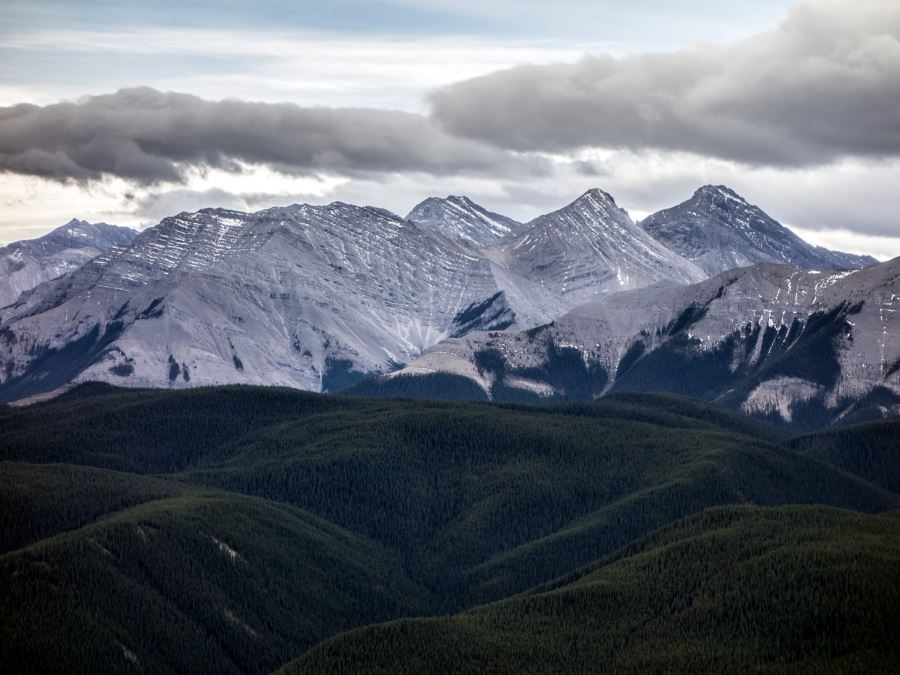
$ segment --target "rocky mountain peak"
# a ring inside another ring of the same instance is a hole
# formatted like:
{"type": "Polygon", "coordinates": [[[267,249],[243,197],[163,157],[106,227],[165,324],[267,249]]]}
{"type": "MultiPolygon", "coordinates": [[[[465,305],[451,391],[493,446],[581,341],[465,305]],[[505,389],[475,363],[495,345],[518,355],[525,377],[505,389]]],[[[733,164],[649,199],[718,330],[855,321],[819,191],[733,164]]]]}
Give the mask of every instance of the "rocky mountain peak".
{"type": "Polygon", "coordinates": [[[691,198],[680,204],[653,214],[641,222],[641,227],[657,241],[699,265],[708,275],[714,275],[729,269],[751,265],[758,262],[775,262],[803,269],[836,269],[864,267],[876,263],[874,259],[818,249],[807,243],[786,227],[728,187],[721,185],[706,185],[695,191],[691,198]]]}
{"type": "Polygon", "coordinates": [[[606,191],[595,188],[586,192],[567,206],[531,221],[522,233],[509,243],[508,253],[513,269],[524,276],[537,279],[545,286],[563,295],[584,301],[610,292],[637,287],[665,279],[682,283],[699,280],[703,276],[698,268],[652,239],[630,217],[606,191]]]}
{"type": "Polygon", "coordinates": [[[630,217],[627,211],[618,206],[610,194],[598,188],[594,188],[587,191],[571,203],[554,212],[539,217],[529,223],[530,227],[545,225],[551,225],[557,228],[573,228],[577,232],[583,234],[586,230],[604,231],[615,225],[614,229],[619,231],[623,228],[637,232],[639,237],[643,234],[630,217]]]}
{"type": "Polygon", "coordinates": [[[107,250],[113,246],[120,246],[129,244],[137,234],[137,231],[131,228],[107,224],[102,222],[94,223],[79,219],[73,218],[65,224],[57,228],[41,238],[33,241],[50,240],[70,240],[72,246],[81,245],[95,247],[101,250],[107,250]]]}
{"type": "Polygon", "coordinates": [[[588,190],[574,203],[577,203],[582,200],[587,200],[591,202],[595,202],[599,201],[605,203],[616,205],[614,197],[604,190],[595,187],[588,190]]]}
{"type": "Polygon", "coordinates": [[[478,246],[488,246],[519,230],[522,224],[503,215],[489,211],[465,196],[451,195],[445,198],[431,197],[418,204],[407,216],[408,220],[423,228],[434,230],[452,240],[462,240],[478,246]]]}
{"type": "Polygon", "coordinates": [[[694,193],[694,198],[700,200],[725,200],[750,206],[749,203],[740,195],[732,189],[724,185],[709,185],[700,186],[694,193]]]}
{"type": "Polygon", "coordinates": [[[21,294],[46,281],[75,270],[102,253],[129,245],[138,234],[134,229],[101,223],[92,223],[74,218],[67,223],[36,239],[19,241],[0,248],[0,306],[5,306],[17,300],[21,294]]]}

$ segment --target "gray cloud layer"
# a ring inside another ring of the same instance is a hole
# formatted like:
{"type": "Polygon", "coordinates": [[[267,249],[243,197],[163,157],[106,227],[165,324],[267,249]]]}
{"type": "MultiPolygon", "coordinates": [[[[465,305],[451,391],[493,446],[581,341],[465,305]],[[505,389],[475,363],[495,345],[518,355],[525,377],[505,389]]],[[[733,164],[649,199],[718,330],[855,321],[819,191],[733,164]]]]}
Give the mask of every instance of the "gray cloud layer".
{"type": "MultiPolygon", "coordinates": [[[[44,107],[23,104],[0,109],[0,170],[61,180],[87,181],[114,175],[144,185],[165,181],[184,182],[187,169],[196,168],[238,169],[238,162],[267,165],[287,173],[332,173],[370,176],[401,172],[447,175],[469,172],[497,178],[546,172],[546,161],[517,151],[561,152],[591,147],[677,151],[749,164],[791,167],[823,164],[841,157],[900,157],[900,3],[896,0],[804,0],[776,30],[736,44],[620,59],[594,55],[574,64],[520,67],[457,83],[432,94],[432,116],[377,109],[318,108],[228,100],[219,102],[141,87],[44,107]]],[[[582,164],[584,175],[597,171],[593,165],[582,164]]]]}
{"type": "Polygon", "coordinates": [[[519,67],[455,84],[432,94],[433,118],[452,133],[516,150],[563,151],[589,146],[614,148],[679,150],[751,164],[801,166],[826,162],[842,156],[900,156],[900,3],[893,0],[818,0],[800,3],[778,29],[728,47],[704,46],[681,52],[627,58],[587,57],[575,64],[519,67]]]}
{"type": "Polygon", "coordinates": [[[109,174],[145,184],[163,181],[182,181],[185,167],[233,168],[235,161],[264,164],[289,172],[335,171],[348,174],[372,172],[417,171],[442,174],[500,167],[512,161],[509,154],[482,144],[450,136],[421,115],[392,111],[364,109],[305,108],[292,104],[273,104],[233,101],[211,102],[188,94],[164,93],[146,87],[41,107],[24,104],[0,109],[0,170],[64,180],[90,180],[109,174]]]}

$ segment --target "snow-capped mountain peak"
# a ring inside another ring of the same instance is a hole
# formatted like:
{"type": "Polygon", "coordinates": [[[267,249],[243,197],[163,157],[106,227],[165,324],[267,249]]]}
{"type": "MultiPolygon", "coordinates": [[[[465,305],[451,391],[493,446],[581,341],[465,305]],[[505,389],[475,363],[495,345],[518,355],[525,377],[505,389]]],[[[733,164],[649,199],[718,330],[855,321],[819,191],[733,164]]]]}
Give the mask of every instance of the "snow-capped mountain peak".
{"type": "Polygon", "coordinates": [[[642,286],[663,279],[686,283],[703,278],[702,272],[693,264],[656,242],[634,223],[626,211],[617,205],[612,197],[602,190],[595,188],[586,192],[569,205],[531,221],[520,235],[504,243],[505,252],[512,268],[522,275],[540,280],[543,285],[563,295],[584,301],[614,291],[642,286]]]}
{"type": "Polygon", "coordinates": [[[609,203],[616,206],[615,198],[612,195],[598,187],[596,187],[588,190],[579,197],[575,202],[576,203],[584,199],[585,199],[595,202],[600,202],[609,203]]]}
{"type": "Polygon", "coordinates": [[[90,223],[84,220],[74,219],[39,238],[14,242],[0,249],[0,307],[13,303],[20,295],[41,283],[77,269],[93,258],[107,251],[128,246],[138,233],[133,229],[101,223],[90,223]]]}
{"type": "Polygon", "coordinates": [[[502,215],[487,210],[467,197],[451,195],[445,198],[430,197],[419,204],[408,214],[407,219],[422,227],[432,229],[452,240],[462,240],[478,246],[488,246],[519,230],[521,223],[502,215]]]}
{"type": "MultiPolygon", "coordinates": [[[[61,242],[82,250],[84,241],[105,234],[104,250],[68,273],[32,288],[0,312],[0,401],[50,390],[72,381],[103,380],[129,386],[189,386],[234,382],[289,385],[305,389],[334,391],[369,373],[382,372],[411,361],[446,337],[466,339],[474,333],[528,329],[551,323],[584,303],[616,303],[617,292],[653,286],[650,306],[634,311],[641,294],[632,296],[616,315],[627,323],[671,310],[669,293],[708,277],[700,266],[650,236],[608,193],[595,187],[566,206],[524,225],[490,212],[463,196],[426,200],[406,219],[380,208],[336,202],[325,205],[296,204],[249,213],[217,208],[177,214],[138,234],[74,220],[41,240],[45,254],[61,242]]],[[[685,204],[672,208],[659,229],[682,233],[687,243],[698,241],[713,250],[758,251],[765,245],[777,254],[780,245],[824,255],[804,242],[726,187],[705,185],[685,204]]],[[[798,295],[798,280],[788,275],[781,294],[798,295]]],[[[9,254],[10,265],[21,267],[24,247],[9,254]]],[[[814,298],[825,288],[811,284],[814,298]]]]}
{"type": "Polygon", "coordinates": [[[730,188],[724,185],[713,185],[709,184],[700,187],[694,193],[694,198],[699,199],[717,199],[735,202],[743,205],[750,206],[748,202],[739,194],[730,188]]]}
{"type": "Polygon", "coordinates": [[[850,267],[857,268],[877,263],[872,257],[850,255],[813,247],[763,211],[726,186],[707,185],[696,190],[690,199],[674,207],[657,212],[641,222],[641,227],[656,240],[697,264],[710,276],[732,268],[746,266],[759,262],[775,262],[805,269],[838,269],[850,267]]]}
{"type": "Polygon", "coordinates": [[[659,284],[604,296],[595,302],[582,304],[545,327],[522,332],[473,333],[460,340],[451,338],[435,346],[397,375],[419,375],[440,372],[470,378],[496,400],[551,400],[555,398],[590,398],[607,392],[664,390],[714,400],[752,413],[802,426],[872,418],[900,412],[900,342],[893,338],[900,330],[900,258],[859,271],[802,271],[783,265],[764,263],[728,271],[692,285],[659,284]]]}

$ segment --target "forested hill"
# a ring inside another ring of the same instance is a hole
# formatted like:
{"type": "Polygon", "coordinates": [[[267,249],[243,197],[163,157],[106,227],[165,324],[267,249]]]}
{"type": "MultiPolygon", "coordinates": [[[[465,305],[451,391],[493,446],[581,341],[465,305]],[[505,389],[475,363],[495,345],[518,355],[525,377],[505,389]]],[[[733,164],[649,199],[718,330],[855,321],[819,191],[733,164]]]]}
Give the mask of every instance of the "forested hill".
{"type": "Polygon", "coordinates": [[[895,637],[900,626],[900,565],[900,513],[872,516],[815,507],[719,508],[670,526],[564,583],[447,618],[404,620],[361,629],[329,640],[285,668],[281,675],[336,673],[413,675],[419,673],[491,673],[604,672],[627,673],[668,672],[714,673],[739,672],[895,672],[900,653],[895,637]]]}
{"type": "Polygon", "coordinates": [[[891,516],[874,516],[900,507],[895,482],[878,479],[874,465],[888,456],[890,441],[872,455],[842,456],[869,427],[843,429],[849,441],[827,435],[788,439],[783,431],[710,404],[673,396],[622,394],[589,403],[537,407],[472,403],[395,401],[324,396],[277,388],[234,387],[141,391],[86,384],[48,402],[0,411],[0,670],[52,671],[65,662],[70,672],[269,672],[311,650],[295,667],[326,672],[403,669],[366,645],[371,634],[417,664],[422,651],[440,656],[464,640],[472,650],[460,652],[459,670],[517,672],[542,620],[565,606],[569,623],[543,635],[532,671],[561,672],[583,669],[582,657],[599,653],[610,668],[678,666],[682,669],[772,665],[779,649],[790,650],[793,665],[811,670],[823,663],[876,665],[894,654],[868,619],[850,632],[863,593],[893,597],[900,560],[888,540],[893,534],[891,516]],[[661,631],[687,606],[695,612],[650,661],[634,661],[650,632],[634,632],[628,622],[658,612],[661,631]],[[778,612],[785,593],[796,602],[797,634],[760,624],[766,611],[778,612]],[[601,610],[598,597],[620,605],[641,587],[658,589],[631,613],[601,610]],[[836,574],[847,550],[866,578],[849,585],[836,574]],[[398,618],[470,612],[455,620],[378,626],[398,618]],[[710,621],[722,626],[699,655],[690,645],[710,621]],[[737,662],[712,657],[736,636],[743,640],[737,662]],[[834,593],[839,599],[822,622],[808,609],[834,593]],[[371,624],[374,628],[326,643],[331,636],[371,624]],[[702,571],[720,563],[732,570],[719,576],[702,571]],[[624,651],[615,646],[624,634],[634,641],[624,651]],[[832,635],[837,648],[821,651],[832,635]],[[591,639],[602,652],[584,651],[591,639]],[[740,524],[736,535],[722,518],[740,524]]]}

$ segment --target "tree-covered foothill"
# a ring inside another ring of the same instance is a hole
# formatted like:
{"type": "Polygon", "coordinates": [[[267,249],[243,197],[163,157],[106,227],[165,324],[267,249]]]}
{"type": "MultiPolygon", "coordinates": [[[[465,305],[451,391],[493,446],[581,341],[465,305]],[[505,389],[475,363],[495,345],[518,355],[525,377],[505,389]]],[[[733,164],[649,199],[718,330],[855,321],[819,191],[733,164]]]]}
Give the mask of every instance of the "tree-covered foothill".
{"type": "Polygon", "coordinates": [[[327,640],[281,671],[285,675],[339,674],[496,673],[645,673],[650,672],[721,673],[761,672],[782,673],[895,672],[900,658],[900,645],[895,638],[900,627],[900,514],[868,515],[818,507],[745,508],[716,509],[674,524],[598,563],[593,568],[547,587],[450,617],[402,620],[363,628],[327,640]]]}
{"type": "Polygon", "coordinates": [[[728,671],[874,667],[894,654],[866,617],[859,630],[846,627],[858,619],[858,593],[877,593],[894,580],[884,570],[900,561],[886,539],[893,531],[900,498],[891,468],[898,439],[890,422],[800,437],[714,405],[672,395],[622,393],[596,401],[540,406],[324,396],[277,388],[231,387],[141,391],[86,384],[48,402],[0,412],[0,670],[22,662],[41,672],[67,662],[70,672],[268,672],[308,652],[295,666],[307,672],[447,671],[464,672],[728,671]],[[842,567],[869,571],[867,585],[851,585],[836,572],[842,567]],[[781,618],[760,625],[766,612],[782,612],[797,625],[789,630],[781,618]],[[823,624],[810,613],[816,605],[829,608],[823,624]],[[669,636],[651,644],[651,633],[669,636]]]}

